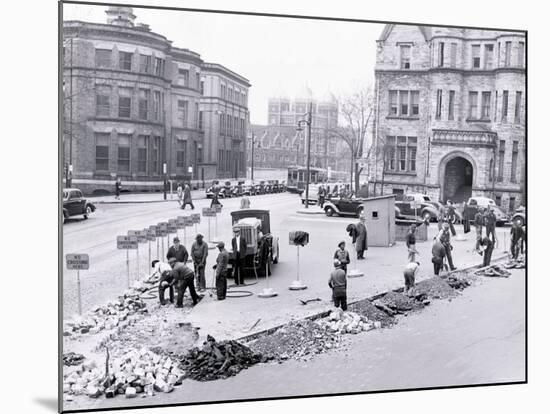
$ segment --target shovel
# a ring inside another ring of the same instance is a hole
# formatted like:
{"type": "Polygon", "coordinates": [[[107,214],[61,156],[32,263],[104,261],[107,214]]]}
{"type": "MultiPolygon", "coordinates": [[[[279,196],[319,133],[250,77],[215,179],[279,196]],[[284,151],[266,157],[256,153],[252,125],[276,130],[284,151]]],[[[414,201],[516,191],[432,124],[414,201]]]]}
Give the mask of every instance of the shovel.
{"type": "Polygon", "coordinates": [[[321,301],[321,299],[319,298],[314,298],[316,299],[302,300],[300,298],[300,303],[301,301],[302,305],[308,305],[306,304],[310,302],[321,301]]]}

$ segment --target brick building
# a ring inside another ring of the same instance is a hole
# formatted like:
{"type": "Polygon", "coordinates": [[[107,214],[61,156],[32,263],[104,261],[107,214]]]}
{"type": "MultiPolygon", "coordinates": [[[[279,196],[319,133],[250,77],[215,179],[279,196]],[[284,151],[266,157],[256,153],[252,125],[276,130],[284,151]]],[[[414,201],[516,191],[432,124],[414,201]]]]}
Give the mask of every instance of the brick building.
{"type": "Polygon", "coordinates": [[[383,193],[424,192],[437,199],[461,202],[473,195],[491,197],[506,210],[512,210],[524,201],[525,175],[525,33],[386,24],[377,45],[377,58],[375,70],[375,120],[373,130],[375,141],[371,171],[371,181],[379,194],[383,184],[383,193]]]}
{"type": "Polygon", "coordinates": [[[198,184],[206,179],[245,176],[244,151],[248,114],[247,104],[249,83],[247,79],[218,64],[204,62],[198,53],[173,46],[171,41],[159,34],[152,32],[146,24],[134,24],[135,17],[129,7],[110,6],[107,10],[107,24],[72,21],[63,21],[63,52],[64,114],[63,143],[65,169],[72,163],[72,184],[89,193],[96,191],[113,191],[115,177],[121,177],[125,189],[158,191],[162,189],[165,177],[174,181],[191,180],[198,184]]]}

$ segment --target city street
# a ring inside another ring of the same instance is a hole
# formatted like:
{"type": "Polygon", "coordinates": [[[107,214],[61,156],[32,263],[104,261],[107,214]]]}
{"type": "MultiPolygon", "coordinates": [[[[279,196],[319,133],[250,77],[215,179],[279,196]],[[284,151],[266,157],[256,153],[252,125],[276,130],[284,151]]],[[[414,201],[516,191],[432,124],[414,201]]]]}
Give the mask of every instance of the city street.
{"type": "Polygon", "coordinates": [[[482,278],[453,301],[437,300],[421,312],[402,317],[394,328],[377,330],[350,337],[349,344],[345,348],[317,356],[308,362],[288,361],[282,364],[263,364],[254,366],[229,379],[210,382],[186,381],[171,394],[162,394],[152,398],[112,399],[80,397],[73,402],[67,402],[65,408],[95,408],[241,399],[396,389],[521,381],[525,381],[525,273],[521,270],[514,270],[509,278],[482,278]]]}

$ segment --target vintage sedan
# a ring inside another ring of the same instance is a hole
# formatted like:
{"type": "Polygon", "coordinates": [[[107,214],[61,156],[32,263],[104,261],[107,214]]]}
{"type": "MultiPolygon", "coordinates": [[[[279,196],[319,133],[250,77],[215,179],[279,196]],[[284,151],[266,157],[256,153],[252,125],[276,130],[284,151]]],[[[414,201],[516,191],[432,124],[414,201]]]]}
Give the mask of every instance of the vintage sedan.
{"type": "Polygon", "coordinates": [[[402,217],[411,219],[416,218],[422,218],[423,222],[436,221],[438,214],[439,203],[432,201],[427,195],[419,193],[411,193],[403,196],[403,199],[395,202],[395,206],[399,209],[399,216],[402,217]]]}
{"type": "Polygon", "coordinates": [[[81,215],[86,219],[92,214],[96,209],[95,205],[84,198],[82,193],[79,189],[73,188],[63,189],[63,213],[64,223],[71,217],[81,215]]]}
{"type": "Polygon", "coordinates": [[[339,199],[333,199],[325,202],[324,207],[325,214],[330,217],[335,215],[344,216],[349,216],[358,217],[362,212],[364,208],[363,205],[364,199],[341,198],[339,199]]]}
{"type": "Polygon", "coordinates": [[[522,227],[526,225],[526,210],[524,206],[519,206],[516,210],[512,216],[512,222],[518,223],[517,224],[521,227],[522,227]]]}
{"type": "Polygon", "coordinates": [[[509,222],[509,217],[496,205],[495,201],[489,198],[485,197],[471,197],[465,205],[463,215],[463,219],[467,219],[473,221],[479,207],[484,210],[488,208],[492,209],[496,217],[496,225],[501,226],[508,222],[509,222]]]}

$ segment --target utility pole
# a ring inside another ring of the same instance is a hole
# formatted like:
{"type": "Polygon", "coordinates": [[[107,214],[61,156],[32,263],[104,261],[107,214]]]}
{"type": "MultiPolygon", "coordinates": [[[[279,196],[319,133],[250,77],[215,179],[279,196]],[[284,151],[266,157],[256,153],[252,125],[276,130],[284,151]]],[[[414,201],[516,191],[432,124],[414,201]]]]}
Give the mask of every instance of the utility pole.
{"type": "Polygon", "coordinates": [[[305,208],[307,209],[309,206],[309,194],[310,172],[311,144],[312,110],[312,103],[310,100],[309,106],[309,110],[307,114],[307,119],[298,121],[297,131],[302,131],[302,124],[308,124],[307,145],[307,149],[306,172],[305,199],[305,208]]]}
{"type": "Polygon", "coordinates": [[[70,189],[72,185],[72,181],[73,165],[72,159],[73,131],[73,94],[73,37],[70,40],[70,83],[69,87],[70,99],[69,132],[70,135],[69,140],[69,165],[66,178],[66,187],[70,189]]]}
{"type": "Polygon", "coordinates": [[[255,136],[253,132],[252,131],[251,146],[251,181],[254,181],[254,152],[255,140],[255,136]]]}

